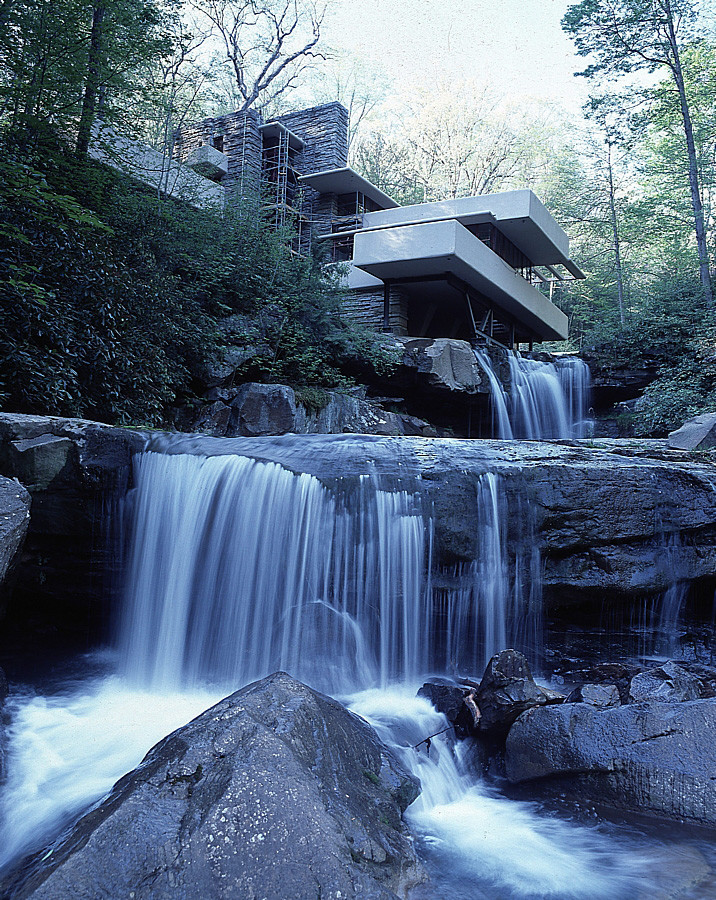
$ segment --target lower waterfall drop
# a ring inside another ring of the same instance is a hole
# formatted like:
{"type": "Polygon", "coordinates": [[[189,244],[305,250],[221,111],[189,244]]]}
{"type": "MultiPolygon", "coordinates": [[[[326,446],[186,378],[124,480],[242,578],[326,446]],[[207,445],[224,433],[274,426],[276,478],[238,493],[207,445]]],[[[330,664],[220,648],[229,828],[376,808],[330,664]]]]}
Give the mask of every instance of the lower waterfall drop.
{"type": "Polygon", "coordinates": [[[415,693],[425,675],[458,671],[480,677],[485,661],[508,642],[533,651],[540,634],[540,560],[530,528],[529,510],[508,502],[499,474],[487,471],[474,482],[478,521],[474,562],[463,567],[459,587],[431,582],[433,530],[418,487],[388,489],[372,477],[332,478],[330,489],[315,477],[240,455],[213,456],[148,452],[136,457],[134,485],[126,513],[132,524],[126,559],[127,583],[119,639],[119,673],[65,683],[47,697],[15,694],[8,707],[7,775],[0,798],[0,870],[10,871],[25,854],[45,847],[84,810],[101,799],[157,740],[235,689],[278,668],[349,701],[353,710],[374,724],[383,739],[422,782],[423,793],[405,813],[433,879],[414,900],[485,900],[492,897],[603,900],[648,896],[656,857],[645,864],[643,840],[579,825],[544,810],[538,804],[508,800],[469,763],[467,743],[455,745],[445,733],[436,736],[429,753],[416,750],[428,735],[446,731],[446,719],[415,693]]]}
{"type": "Polygon", "coordinates": [[[391,679],[412,677],[429,670],[432,639],[431,599],[425,575],[429,567],[428,532],[418,498],[404,491],[377,491],[368,476],[361,477],[357,489],[333,496],[314,476],[293,473],[276,464],[231,455],[210,457],[146,453],[135,461],[136,492],[125,607],[120,633],[120,647],[127,674],[138,683],[166,690],[209,682],[235,687],[282,669],[322,690],[338,692],[385,683],[391,679]]]}

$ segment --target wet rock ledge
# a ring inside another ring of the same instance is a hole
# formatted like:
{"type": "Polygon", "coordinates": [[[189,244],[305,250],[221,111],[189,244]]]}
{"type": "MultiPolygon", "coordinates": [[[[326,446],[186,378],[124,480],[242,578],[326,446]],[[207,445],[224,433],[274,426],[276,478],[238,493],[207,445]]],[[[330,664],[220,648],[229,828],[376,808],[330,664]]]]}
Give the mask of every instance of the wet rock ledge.
{"type": "Polygon", "coordinates": [[[511,784],[523,786],[529,794],[551,797],[561,794],[592,804],[713,828],[716,820],[716,668],[694,663],[670,661],[657,666],[617,663],[601,664],[581,673],[589,680],[578,683],[566,697],[535,683],[524,655],[510,648],[492,657],[480,682],[467,680],[464,684],[426,683],[418,693],[428,697],[453,725],[457,736],[473,742],[473,759],[485,770],[505,776],[511,784]]]}
{"type": "Polygon", "coordinates": [[[237,453],[315,476],[331,488],[347,489],[367,473],[374,473],[385,488],[416,492],[435,527],[434,566],[444,571],[473,560],[477,552],[479,483],[485,472],[498,474],[505,503],[508,550],[513,554],[526,545],[540,550],[545,600],[548,607],[609,601],[622,605],[662,593],[676,581],[716,586],[716,469],[711,452],[690,453],[669,448],[664,441],[509,442],[404,436],[316,434],[228,438],[188,435],[148,434],[81,420],[0,413],[0,475],[17,479],[32,495],[30,526],[18,572],[13,607],[22,618],[21,628],[37,612],[36,635],[62,621],[93,641],[101,636],[101,623],[107,619],[102,578],[112,565],[104,530],[112,499],[125,493],[131,478],[130,457],[148,444],[154,449],[210,455],[237,453]]]}

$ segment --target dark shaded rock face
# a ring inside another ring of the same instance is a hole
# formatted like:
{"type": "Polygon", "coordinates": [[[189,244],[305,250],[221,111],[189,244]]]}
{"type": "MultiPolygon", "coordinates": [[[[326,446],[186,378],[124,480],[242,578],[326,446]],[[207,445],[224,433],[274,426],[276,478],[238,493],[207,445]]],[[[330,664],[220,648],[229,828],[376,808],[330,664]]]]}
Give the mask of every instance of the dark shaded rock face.
{"type": "Polygon", "coordinates": [[[512,649],[503,651],[492,658],[488,664],[476,694],[476,699],[480,712],[480,731],[490,732],[497,736],[506,734],[513,722],[526,710],[546,703],[545,695],[533,680],[528,662],[522,654],[512,649]]]}
{"type": "Polygon", "coordinates": [[[600,709],[586,703],[569,703],[526,711],[512,726],[506,741],[506,775],[512,783],[538,780],[547,781],[576,793],[590,801],[711,826],[716,825],[716,699],[707,699],[681,703],[657,701],[600,709]]]}
{"type": "Polygon", "coordinates": [[[424,877],[400,813],[418,795],[418,785],[397,763],[367,724],[333,700],[315,692],[280,672],[237,692],[159,743],[136,770],[120,780],[104,803],[82,819],[46,860],[38,862],[22,886],[10,888],[10,897],[65,900],[70,897],[131,897],[137,900],[211,900],[217,898],[284,900],[288,898],[367,898],[385,900],[403,895],[424,877]]]}
{"type": "Polygon", "coordinates": [[[418,691],[418,696],[424,697],[429,700],[436,709],[443,714],[454,728],[458,737],[463,737],[476,734],[479,724],[479,710],[476,704],[474,688],[458,685],[442,679],[436,679],[425,683],[418,691]]]}
{"type": "MultiPolygon", "coordinates": [[[[189,436],[172,439],[171,452],[238,453],[316,476],[330,487],[339,480],[347,488],[369,470],[386,482],[419,493],[434,522],[433,560],[441,567],[475,560],[479,530],[477,496],[479,478],[486,472],[498,473],[507,505],[506,526],[508,546],[514,551],[525,539],[526,512],[534,521],[534,540],[542,553],[543,585],[548,603],[564,607],[583,600],[601,603],[605,598],[620,601],[665,591],[675,581],[716,580],[716,466],[668,449],[664,441],[521,442],[340,435],[334,434],[227,440],[189,436]],[[671,540],[668,555],[664,552],[668,536],[671,540]]],[[[156,448],[167,447],[164,438],[156,438],[156,448]]]]}
{"type": "Polygon", "coordinates": [[[257,383],[247,383],[237,387],[214,388],[210,393],[211,402],[200,409],[198,414],[189,424],[189,429],[216,437],[265,436],[289,434],[342,434],[414,435],[433,436],[436,430],[426,422],[409,415],[387,411],[376,402],[367,401],[361,396],[325,391],[325,404],[320,410],[308,410],[300,401],[293,389],[285,385],[269,385],[257,383]]]}
{"type": "MultiPolygon", "coordinates": [[[[437,568],[475,560],[479,527],[477,499],[479,479],[486,472],[498,472],[506,503],[506,531],[510,552],[524,545],[526,517],[534,523],[529,540],[540,548],[545,596],[549,605],[567,607],[573,602],[638,599],[666,590],[674,580],[716,582],[716,468],[710,462],[696,461],[687,453],[669,450],[664,442],[511,442],[305,433],[303,436],[216,438],[193,435],[152,437],[152,448],[210,455],[235,453],[279,464],[291,470],[313,474],[331,488],[339,482],[346,491],[371,471],[386,485],[418,493],[434,524],[433,559],[437,568]],[[671,539],[668,554],[664,552],[667,536],[671,539]]],[[[131,452],[144,446],[145,437],[139,433],[75,420],[0,414],[0,474],[16,475],[33,494],[33,519],[26,548],[35,560],[34,586],[41,594],[47,582],[67,586],[62,600],[72,608],[76,596],[88,597],[87,583],[106,562],[88,554],[108,494],[126,478],[131,452]],[[41,571],[38,560],[50,560],[41,571]]],[[[334,415],[329,404],[314,420],[334,415]]],[[[216,426],[221,428],[221,410],[214,410],[216,426]]],[[[341,403],[366,403],[356,398],[344,397],[341,403]]],[[[392,427],[388,421],[374,423],[375,428],[392,427]]]]}
{"type": "Polygon", "coordinates": [[[614,684],[594,684],[586,683],[573,690],[564,701],[570,703],[584,703],[602,709],[621,705],[621,700],[618,687],[614,684]]]}
{"type": "Polygon", "coordinates": [[[28,528],[30,517],[30,496],[23,486],[16,481],[6,478],[0,477],[0,611],[2,607],[2,586],[22,547],[28,528]]]}
{"type": "Polygon", "coordinates": [[[108,564],[103,532],[110,497],[126,490],[132,453],[144,447],[145,439],[137,432],[82,420],[0,413],[0,474],[18,479],[32,498],[30,525],[17,575],[5,630],[13,624],[13,610],[17,608],[17,628],[26,633],[34,631],[36,637],[56,628],[60,622],[85,633],[99,626],[102,571],[108,564]]]}

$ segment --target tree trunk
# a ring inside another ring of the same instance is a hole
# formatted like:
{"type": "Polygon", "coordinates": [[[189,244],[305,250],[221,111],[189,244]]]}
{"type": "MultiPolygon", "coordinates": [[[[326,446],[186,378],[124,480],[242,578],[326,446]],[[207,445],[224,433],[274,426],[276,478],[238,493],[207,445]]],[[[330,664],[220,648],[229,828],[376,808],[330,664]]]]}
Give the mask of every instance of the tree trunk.
{"type": "Polygon", "coordinates": [[[96,103],[100,85],[102,69],[103,22],[106,11],[106,4],[104,0],[100,0],[94,6],[91,31],[86,83],[84,91],[82,109],[78,131],[76,150],[78,156],[86,156],[88,151],[92,128],[94,123],[96,103]]]}
{"type": "Polygon", "coordinates": [[[685,87],[670,1],[666,0],[668,37],[672,55],[672,72],[679,95],[682,119],[687,148],[689,169],[689,178],[699,261],[699,274],[707,306],[713,306],[713,295],[709,267],[708,252],[696,154],[692,123],[685,87]]]}
{"type": "Polygon", "coordinates": [[[615,256],[615,266],[617,282],[618,300],[618,304],[621,328],[625,326],[624,305],[623,274],[621,260],[620,244],[614,192],[613,173],[611,158],[611,144],[607,143],[607,167],[609,190],[609,199],[611,223],[615,256]]]}

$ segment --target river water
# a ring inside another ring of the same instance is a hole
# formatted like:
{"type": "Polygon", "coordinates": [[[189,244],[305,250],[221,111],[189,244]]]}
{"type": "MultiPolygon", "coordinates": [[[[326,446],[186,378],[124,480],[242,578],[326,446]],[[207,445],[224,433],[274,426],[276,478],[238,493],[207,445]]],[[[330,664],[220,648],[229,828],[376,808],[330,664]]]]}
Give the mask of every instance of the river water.
{"type": "Polygon", "coordinates": [[[416,691],[427,675],[460,672],[479,675],[491,654],[511,644],[535,657],[541,629],[538,555],[528,551],[509,560],[505,550],[505,508],[498,474],[484,473],[477,486],[479,540],[467,587],[435,590],[431,580],[433,527],[418,492],[386,488],[367,476],[331,491],[315,477],[243,456],[148,452],[135,458],[135,486],[127,504],[126,589],[115,646],[98,657],[77,661],[78,674],[42,690],[16,689],[9,700],[4,760],[6,779],[0,799],[0,867],[7,870],[29,852],[42,848],[137,764],[155,742],[240,686],[280,668],[345,702],[372,723],[422,782],[423,792],[405,814],[433,880],[415,893],[416,900],[499,898],[634,898],[716,896],[710,843],[684,831],[597,822],[594,810],[555,809],[506,797],[498,781],[479,777],[465,743],[456,745],[445,734],[434,739],[429,754],[416,747],[425,737],[445,730],[447,722],[416,691]],[[81,675],[90,668],[101,673],[89,679],[81,675]]]}

